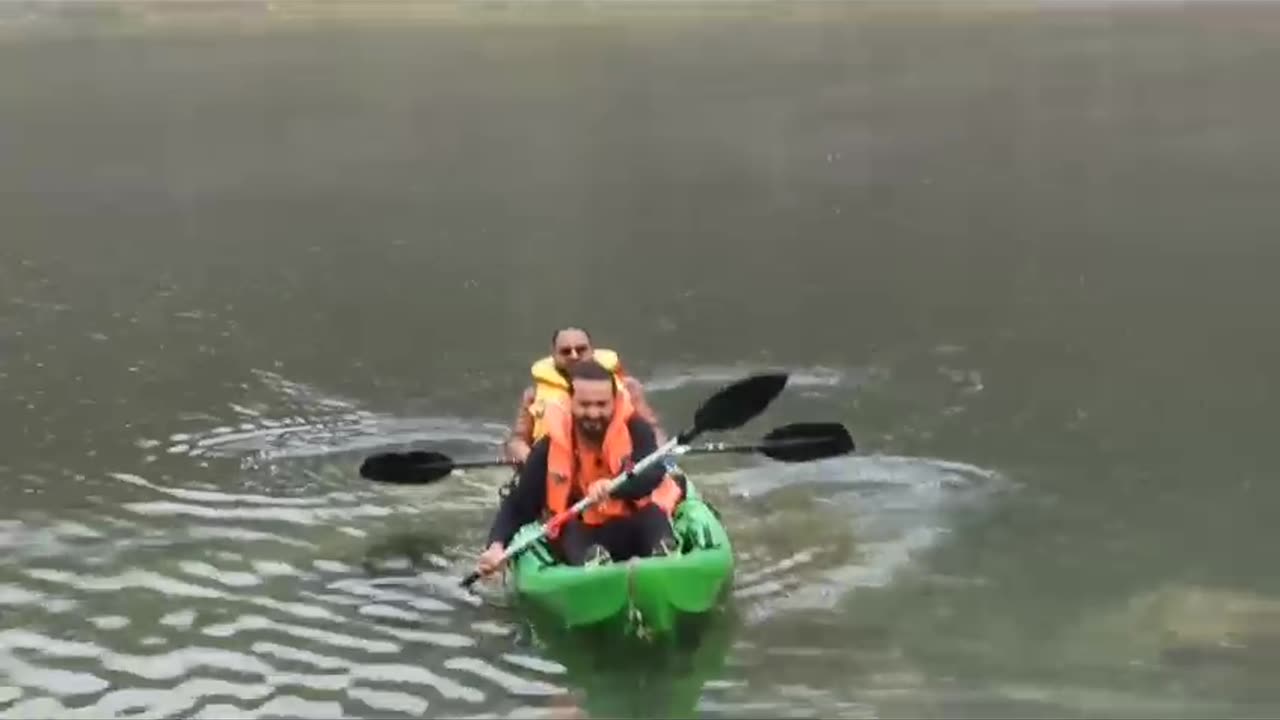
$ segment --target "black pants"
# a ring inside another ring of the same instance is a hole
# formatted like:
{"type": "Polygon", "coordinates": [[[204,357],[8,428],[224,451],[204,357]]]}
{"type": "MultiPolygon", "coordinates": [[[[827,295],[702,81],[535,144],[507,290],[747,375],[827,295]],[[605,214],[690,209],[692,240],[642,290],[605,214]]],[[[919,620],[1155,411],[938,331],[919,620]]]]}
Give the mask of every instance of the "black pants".
{"type": "Polygon", "coordinates": [[[659,506],[651,504],[633,511],[630,515],[612,520],[602,525],[587,525],[579,518],[572,519],[563,526],[557,544],[562,557],[569,565],[583,565],[588,548],[596,544],[602,545],[616,561],[652,555],[664,538],[674,546],[675,542],[674,532],[669,518],[659,506]]]}

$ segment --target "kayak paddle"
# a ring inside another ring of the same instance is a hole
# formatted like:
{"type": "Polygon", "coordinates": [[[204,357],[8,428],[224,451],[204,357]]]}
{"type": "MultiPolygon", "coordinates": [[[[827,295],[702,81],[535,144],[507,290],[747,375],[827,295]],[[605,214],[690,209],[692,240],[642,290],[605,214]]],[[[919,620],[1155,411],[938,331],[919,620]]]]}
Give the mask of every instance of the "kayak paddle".
{"type": "MultiPolygon", "coordinates": [[[[608,486],[611,492],[636,475],[656,463],[679,446],[686,445],[696,437],[708,431],[722,431],[740,427],[762,412],[780,393],[787,383],[788,375],[784,373],[771,373],[747,377],[723,388],[706,400],[695,413],[692,425],[657,448],[654,452],[640,460],[630,469],[611,480],[608,486]]],[[[589,498],[583,498],[571,507],[553,517],[543,524],[539,531],[506,548],[501,559],[505,561],[543,539],[550,531],[558,528],[590,506],[589,498]]],[[[460,584],[467,589],[482,576],[478,570],[470,573],[460,584]]]]}
{"type": "Polygon", "coordinates": [[[689,453],[709,454],[716,453],[759,453],[774,460],[792,463],[813,461],[847,454],[855,450],[854,441],[844,426],[833,422],[803,422],[781,426],[771,431],[763,437],[760,443],[755,444],[733,445],[721,443],[709,443],[688,449],[689,453]]]}
{"type": "MultiPolygon", "coordinates": [[[[683,450],[680,454],[760,453],[772,459],[784,462],[806,462],[846,454],[855,450],[854,443],[847,430],[840,423],[818,422],[788,424],[777,428],[765,435],[759,443],[738,445],[719,443],[708,443],[683,450]]],[[[412,451],[398,453],[390,452],[370,456],[361,464],[360,476],[378,482],[403,485],[423,485],[433,483],[450,475],[454,469],[516,466],[515,461],[500,459],[457,462],[445,454],[433,451],[412,451]]]]}

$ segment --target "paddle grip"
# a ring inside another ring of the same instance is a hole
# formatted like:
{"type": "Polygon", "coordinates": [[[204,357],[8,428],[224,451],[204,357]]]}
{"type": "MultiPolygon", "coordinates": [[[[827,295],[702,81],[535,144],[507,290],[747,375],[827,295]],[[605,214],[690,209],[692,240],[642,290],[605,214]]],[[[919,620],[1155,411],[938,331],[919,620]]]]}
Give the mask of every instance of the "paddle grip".
{"type": "Polygon", "coordinates": [[[573,517],[574,513],[570,510],[566,510],[550,519],[544,526],[544,534],[549,536],[554,534],[573,517]]]}

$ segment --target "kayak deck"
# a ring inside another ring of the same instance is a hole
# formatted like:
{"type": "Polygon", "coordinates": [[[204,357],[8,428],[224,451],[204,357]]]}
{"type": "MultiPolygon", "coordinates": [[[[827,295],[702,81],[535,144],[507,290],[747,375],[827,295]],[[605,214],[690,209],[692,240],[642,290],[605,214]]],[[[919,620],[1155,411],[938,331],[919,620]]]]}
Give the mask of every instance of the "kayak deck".
{"type": "MultiPolygon", "coordinates": [[[[597,566],[582,567],[562,565],[545,540],[537,542],[514,561],[515,589],[519,600],[541,614],[550,615],[557,624],[567,629],[616,623],[627,630],[652,636],[672,631],[682,615],[700,615],[713,609],[728,587],[734,566],[733,549],[726,531],[711,507],[701,499],[690,481],[686,495],[673,514],[673,528],[680,547],[670,556],[631,559],[597,566]]],[[[519,530],[516,540],[537,532],[540,524],[532,523],[519,530]]]]}

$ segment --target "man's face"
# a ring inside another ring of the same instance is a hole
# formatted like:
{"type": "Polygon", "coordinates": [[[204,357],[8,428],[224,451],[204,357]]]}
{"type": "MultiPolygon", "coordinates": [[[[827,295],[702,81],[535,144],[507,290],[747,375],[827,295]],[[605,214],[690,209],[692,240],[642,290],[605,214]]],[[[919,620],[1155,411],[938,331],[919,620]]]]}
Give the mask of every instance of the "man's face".
{"type": "Polygon", "coordinates": [[[578,431],[585,437],[601,441],[614,411],[614,394],[612,380],[575,380],[573,387],[571,410],[578,431]]]}
{"type": "Polygon", "coordinates": [[[553,348],[554,363],[558,369],[567,370],[575,363],[591,357],[592,353],[592,346],[586,333],[580,330],[570,330],[561,331],[557,336],[553,348]]]}

